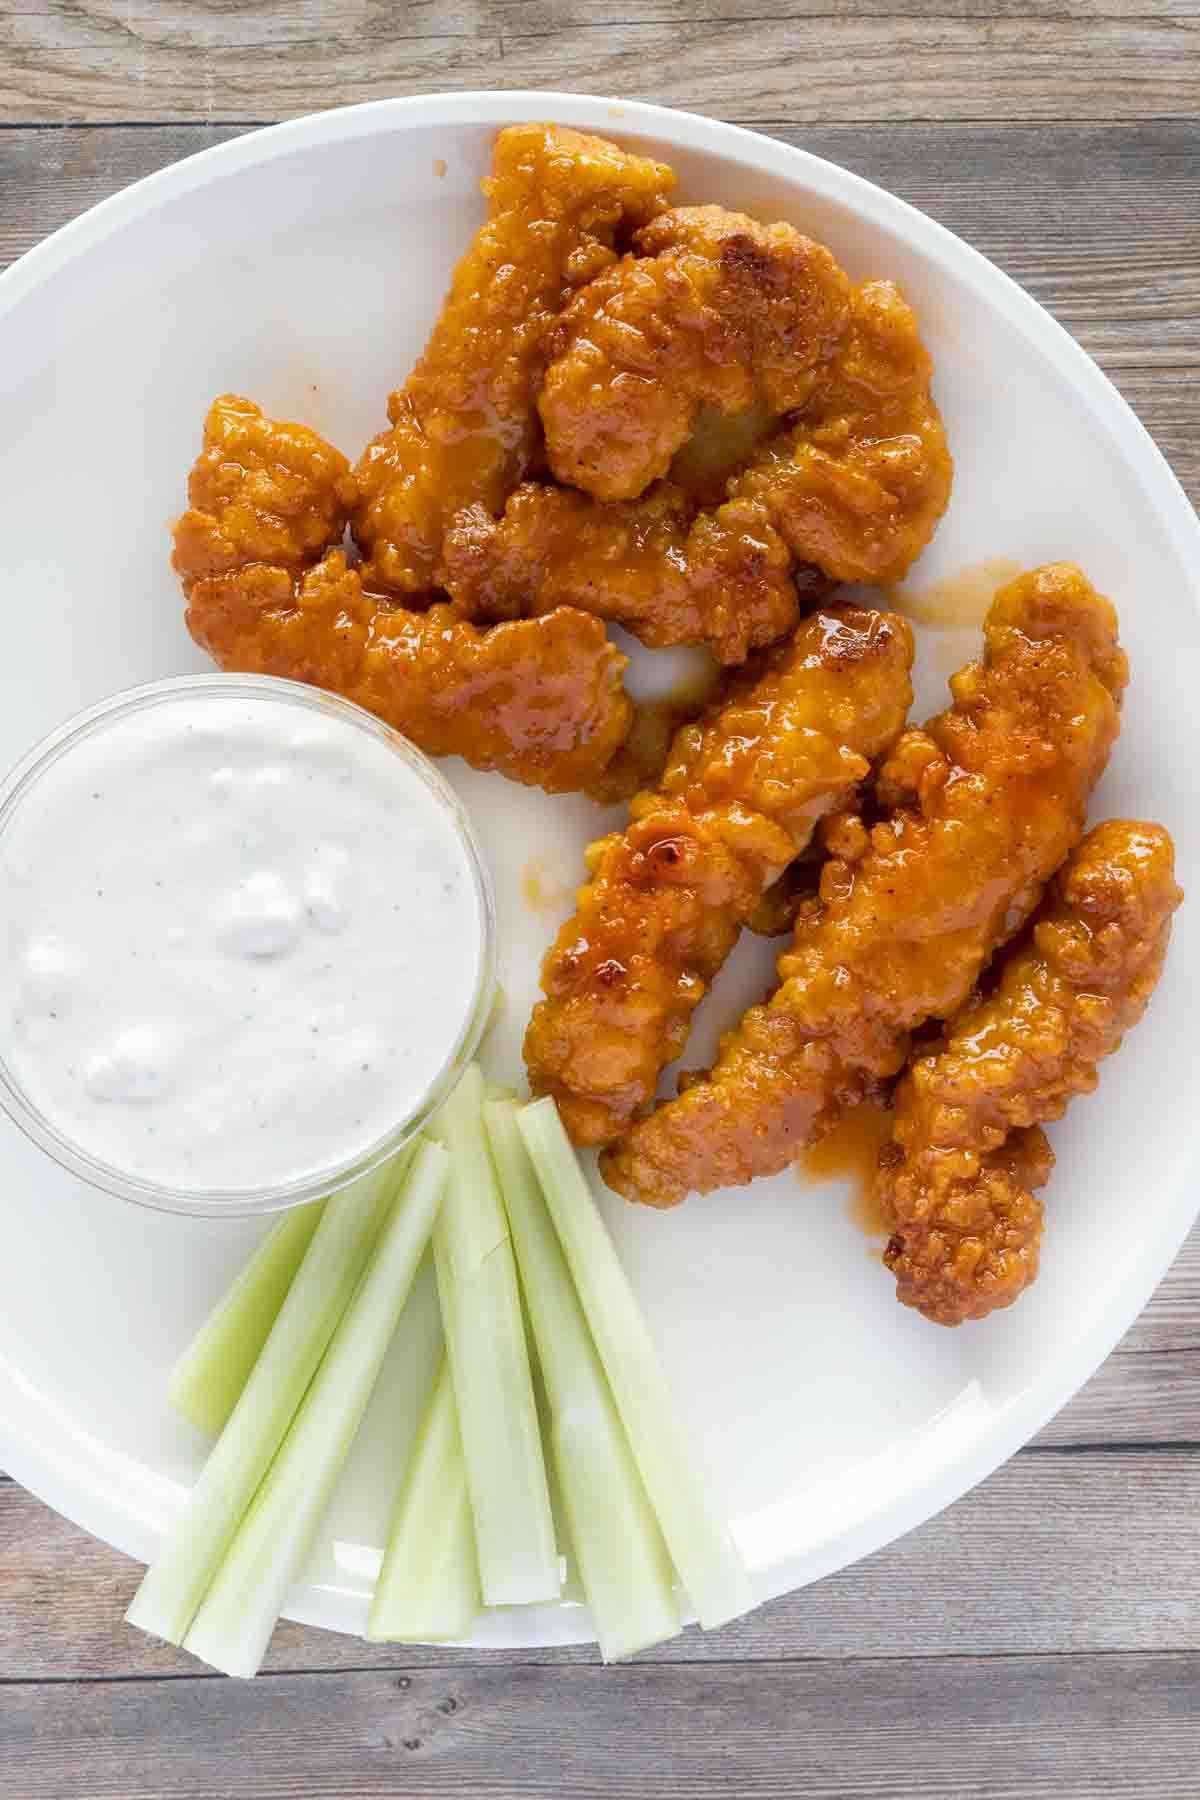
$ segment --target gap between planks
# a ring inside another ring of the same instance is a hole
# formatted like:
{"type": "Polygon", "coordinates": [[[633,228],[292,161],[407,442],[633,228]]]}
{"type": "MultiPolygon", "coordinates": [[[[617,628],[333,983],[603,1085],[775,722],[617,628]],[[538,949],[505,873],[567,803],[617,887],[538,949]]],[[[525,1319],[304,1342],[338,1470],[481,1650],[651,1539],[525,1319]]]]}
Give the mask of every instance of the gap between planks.
{"type": "Polygon", "coordinates": [[[0,1782],[23,1800],[149,1800],[169,1795],[205,1800],[337,1795],[339,1800],[455,1795],[456,1800],[642,1800],[647,1793],[670,1792],[704,1800],[763,1793],[780,1800],[860,1800],[868,1793],[905,1800],[1091,1800],[1102,1788],[1107,1800],[1194,1800],[1200,1729],[1195,1697],[1200,1656],[947,1657],[935,1666],[901,1659],[759,1666],[727,1662],[689,1670],[642,1664],[612,1669],[518,1665],[425,1671],[408,1678],[373,1672],[288,1677],[259,1683],[199,1681],[75,1687],[67,1707],[56,1685],[5,1690],[5,1730],[0,1742],[0,1782]]]}

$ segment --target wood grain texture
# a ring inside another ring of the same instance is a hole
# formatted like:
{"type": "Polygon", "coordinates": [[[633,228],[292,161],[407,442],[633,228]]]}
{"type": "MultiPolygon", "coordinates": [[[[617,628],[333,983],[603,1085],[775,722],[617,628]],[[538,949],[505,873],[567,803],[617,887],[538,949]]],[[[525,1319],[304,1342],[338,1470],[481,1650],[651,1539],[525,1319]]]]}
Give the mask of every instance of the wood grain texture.
{"type": "MultiPolygon", "coordinates": [[[[693,1631],[627,1669],[600,1671],[590,1649],[491,1655],[382,1647],[289,1625],[277,1632],[264,1681],[227,1683],[121,1622],[138,1570],[0,1477],[0,1794],[22,1800],[355,1800],[359,1796],[640,1800],[649,1795],[748,1800],[1196,1800],[1200,1780],[1200,1227],[1119,1349],[1031,1447],[945,1513],[875,1556],[708,1637],[693,1631]]],[[[1049,306],[1118,383],[1200,502],[1200,229],[1200,0],[673,0],[632,0],[610,19],[578,0],[0,0],[0,138],[0,266],[105,195],[252,122],[401,91],[540,83],[660,100],[754,124],[877,180],[966,237],[1049,306]]]]}
{"type": "Polygon", "coordinates": [[[1131,1327],[1122,1343],[1122,1351],[1175,1351],[1200,1349],[1200,1225],[1193,1230],[1172,1267],[1140,1317],[1131,1327]]]}
{"type": "MultiPolygon", "coordinates": [[[[1200,500],[1200,444],[1195,384],[1200,373],[1200,230],[1196,230],[1196,199],[1200,170],[1200,123],[1160,123],[1127,127],[882,125],[869,130],[842,126],[773,128],[773,134],[880,182],[970,240],[1042,301],[1100,363],[1146,423],[1194,500],[1200,500]]],[[[0,263],[11,259],[71,217],[147,172],[236,134],[232,130],[193,126],[144,129],[20,130],[0,133],[0,263]]]]}
{"type": "Polygon", "coordinates": [[[698,1800],[748,1796],[879,1796],[881,1800],[1074,1800],[1195,1800],[1200,1724],[1195,1702],[1200,1657],[1158,1656],[949,1659],[933,1667],[921,1661],[801,1662],[764,1668],[735,1663],[690,1670],[655,1667],[480,1667],[434,1672],[283,1676],[251,1684],[208,1681],[81,1686],[69,1693],[54,1685],[7,1690],[0,1750],[0,1780],[23,1800],[157,1800],[186,1795],[191,1800],[261,1800],[268,1796],[484,1800],[545,1796],[558,1800],[641,1800],[667,1790],[698,1800]]]}
{"type": "Polygon", "coordinates": [[[720,0],[631,0],[608,19],[583,4],[432,0],[392,7],[373,0],[272,0],[250,7],[214,0],[4,0],[0,7],[0,115],[12,122],[132,120],[261,120],[398,94],[469,88],[567,88],[625,98],[645,97],[738,120],[1099,120],[1189,117],[1200,102],[1200,32],[1194,0],[1171,0],[1160,12],[1127,0],[1008,0],[998,9],[983,0],[803,0],[724,6],[720,0]]]}
{"type": "MultiPolygon", "coordinates": [[[[989,1654],[1200,1650],[1200,1453],[1153,1450],[1029,1451],[1015,1459],[938,1518],[853,1567],[769,1604],[719,1633],[693,1631],[638,1660],[673,1664],[802,1658],[943,1657],[987,1650],[989,1654]]],[[[141,1572],[133,1563],[96,1543],[11,1483],[0,1487],[0,1682],[197,1674],[193,1659],[126,1628],[122,1616],[141,1572]]],[[[595,1662],[594,1649],[493,1653],[390,1647],[286,1624],[278,1628],[266,1666],[274,1672],[370,1668],[459,1667],[478,1661],[595,1662]]]]}
{"type": "Polygon", "coordinates": [[[1033,1440],[1036,1446],[1092,1447],[1098,1444],[1139,1446],[1180,1443],[1200,1447],[1200,1351],[1193,1349],[1139,1352],[1124,1350],[1113,1353],[1080,1392],[1033,1440]]]}

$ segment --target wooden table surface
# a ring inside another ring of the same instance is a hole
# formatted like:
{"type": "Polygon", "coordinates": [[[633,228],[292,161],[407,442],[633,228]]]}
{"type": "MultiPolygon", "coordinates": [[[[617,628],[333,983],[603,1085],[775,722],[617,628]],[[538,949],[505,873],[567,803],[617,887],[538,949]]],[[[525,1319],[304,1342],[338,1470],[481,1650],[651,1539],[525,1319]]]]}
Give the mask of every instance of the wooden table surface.
{"type": "MultiPolygon", "coordinates": [[[[947,1800],[1104,1796],[1194,1800],[1200,1792],[1200,1228],[1140,1320],[1091,1383],[1031,1447],[942,1516],[861,1564],[702,1640],[695,1632],[625,1668],[603,1670],[586,1651],[488,1655],[379,1648],[291,1625],[278,1631],[264,1679],[225,1682],[121,1624],[138,1570],[0,1477],[0,1792],[9,1800],[452,1795],[478,1800],[533,1793],[569,1800],[648,1794],[947,1800]]],[[[960,233],[1031,290],[1084,344],[1134,405],[1195,499],[1200,495],[1200,0],[617,0],[605,9],[577,0],[0,0],[0,263],[85,208],[150,171],[254,124],[347,102],[443,88],[555,86],[667,102],[754,126],[877,179],[960,233]]]]}

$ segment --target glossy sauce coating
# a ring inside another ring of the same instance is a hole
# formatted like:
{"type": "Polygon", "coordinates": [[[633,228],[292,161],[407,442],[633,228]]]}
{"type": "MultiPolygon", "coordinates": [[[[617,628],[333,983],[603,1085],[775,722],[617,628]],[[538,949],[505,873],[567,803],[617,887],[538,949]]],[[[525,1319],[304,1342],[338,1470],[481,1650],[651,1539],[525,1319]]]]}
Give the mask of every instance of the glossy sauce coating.
{"type": "Polygon", "coordinates": [[[458,754],[477,768],[494,769],[520,782],[555,792],[587,788],[608,767],[629,731],[633,711],[621,679],[626,660],[606,638],[602,622],[569,609],[480,631],[442,604],[421,612],[391,607],[366,591],[341,551],[332,551],[297,581],[286,571],[261,565],[195,584],[189,597],[187,624],[193,636],[224,668],[279,675],[333,690],[385,719],[431,756],[458,754]]]}
{"type": "Polygon", "coordinates": [[[549,333],[568,295],[614,261],[617,230],[645,223],[663,208],[675,178],[667,166],[627,153],[605,140],[555,125],[533,123],[512,126],[497,135],[490,175],[483,184],[489,215],[454,272],[451,288],[425,350],[405,384],[389,401],[390,427],[369,444],[355,470],[361,496],[352,527],[368,563],[367,585],[382,592],[423,596],[434,587],[444,528],[456,511],[475,502],[499,512],[509,492],[542,456],[542,436],[535,403],[547,363],[549,333]]]}
{"type": "Polygon", "coordinates": [[[188,476],[189,507],[174,526],[173,567],[186,583],[235,570],[255,562],[296,570],[319,557],[328,545],[340,542],[357,493],[347,459],[307,426],[267,419],[253,401],[228,393],[215,399],[205,419],[202,450],[188,476]]]}
{"type": "Polygon", "coordinates": [[[899,580],[928,542],[949,500],[952,466],[942,422],[929,388],[933,369],[911,309],[893,283],[866,282],[850,295],[849,322],[834,354],[823,366],[806,404],[773,433],[726,484],[726,496],[717,506],[701,506],[695,492],[670,479],[655,483],[637,499],[601,502],[579,492],[529,483],[516,490],[499,520],[481,506],[460,515],[447,535],[442,580],[468,617],[512,617],[567,603],[619,622],[649,645],[704,644],[724,663],[734,664],[789,629],[826,580],[878,583],[899,580]]]}
{"type": "Polygon", "coordinates": [[[460,513],[446,537],[442,578],[459,609],[471,618],[492,619],[535,615],[564,603],[620,624],[651,648],[703,644],[722,663],[737,664],[794,628],[803,603],[820,597],[830,585],[815,570],[795,570],[792,553],[761,507],[739,500],[702,510],[686,489],[664,480],[636,500],[599,505],[577,490],[527,483],[516,489],[499,520],[481,506],[460,513]]]}
{"type": "Polygon", "coordinates": [[[767,225],[717,206],[693,206],[664,212],[636,235],[636,251],[596,278],[569,303],[551,333],[551,360],[538,403],[546,434],[547,457],[554,477],[602,500],[634,499],[667,470],[692,431],[703,404],[734,415],[761,403],[774,417],[803,406],[846,329],[851,285],[828,251],[785,224],[767,225]]]}
{"type": "Polygon", "coordinates": [[[1048,1175],[1052,1157],[1046,1152],[1031,1163],[1029,1152],[1042,1138],[1029,1129],[1061,1117],[1071,1099],[1096,1088],[1099,1066],[1142,1016],[1161,972],[1174,911],[1183,897],[1174,879],[1172,839],[1160,826],[1117,820],[1094,827],[1059,873],[1024,940],[1004,957],[994,991],[970,1003],[949,1022],[943,1043],[914,1062],[896,1092],[893,1138],[881,1157],[881,1194],[892,1234],[884,1259],[897,1278],[897,1298],[940,1324],[955,1325],[1012,1303],[1037,1275],[1043,1209],[1033,1190],[1048,1175]]]}
{"type": "Polygon", "coordinates": [[[953,469],[941,416],[931,394],[932,362],[920,338],[915,314],[893,282],[878,280],[863,283],[852,295],[850,325],[837,355],[794,424],[784,426],[751,460],[742,476],[730,483],[730,496],[762,504],[795,556],[841,582],[889,583],[901,579],[933,534],[949,500],[953,469]]]}
{"type": "Polygon", "coordinates": [[[661,1069],[683,1049],[692,1014],[765,891],[808,842],[819,820],[844,802],[900,730],[910,702],[911,634],[895,615],[842,606],[817,613],[757,672],[740,674],[702,720],[678,733],[658,789],[635,796],[628,828],[592,845],[587,856],[591,878],[544,962],[541,1001],[526,1033],[525,1054],[532,1090],[555,1095],[568,1131],[579,1145],[609,1142],[652,1099],[661,1069]]]}
{"type": "Polygon", "coordinates": [[[187,623],[193,637],[224,669],[279,675],[334,690],[377,713],[431,755],[460,754],[472,764],[554,792],[592,786],[604,774],[629,734],[633,714],[621,677],[626,663],[595,618],[567,610],[482,631],[444,605],[422,613],[401,609],[365,591],[359,573],[333,545],[341,541],[353,485],[344,457],[308,428],[266,419],[252,402],[226,395],[209,410],[203,446],[188,487],[192,505],[176,525],[173,561],[187,594],[187,623]]]}
{"type": "Polygon", "coordinates": [[[716,1066],[641,1122],[601,1160],[604,1178],[626,1197],[658,1205],[781,1170],[841,1114],[897,1073],[907,1057],[910,1031],[927,1019],[948,1017],[966,1000],[993,951],[1018,931],[1040,899],[1044,885],[1081,836],[1087,799],[1118,735],[1118,700],[1128,677],[1113,608],[1073,565],[1059,563],[1027,574],[996,595],[985,628],[985,661],[967,666],[950,682],[954,705],[922,730],[905,731],[881,772],[877,796],[892,813],[825,866],[819,907],[800,915],[792,948],[779,959],[779,988],[723,1037],[716,1066]]]}

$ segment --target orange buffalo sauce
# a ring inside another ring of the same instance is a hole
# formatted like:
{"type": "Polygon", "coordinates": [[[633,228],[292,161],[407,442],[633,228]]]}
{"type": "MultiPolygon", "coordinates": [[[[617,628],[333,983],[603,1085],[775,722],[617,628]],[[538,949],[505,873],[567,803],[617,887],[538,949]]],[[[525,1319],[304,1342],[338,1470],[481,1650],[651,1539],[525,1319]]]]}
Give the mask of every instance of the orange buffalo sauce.
{"type": "Polygon", "coordinates": [[[952,575],[921,589],[911,589],[901,586],[889,590],[889,603],[915,623],[933,629],[975,629],[981,627],[996,591],[1022,573],[1022,565],[1008,558],[994,557],[961,568],[952,575]]]}
{"type": "Polygon", "coordinates": [[[890,1111],[874,1103],[866,1102],[846,1113],[830,1133],[801,1154],[797,1164],[798,1172],[815,1181],[840,1181],[848,1184],[846,1209],[849,1216],[869,1238],[885,1239],[891,1231],[882,1209],[876,1176],[879,1152],[890,1136],[892,1117],[890,1111]]]}

